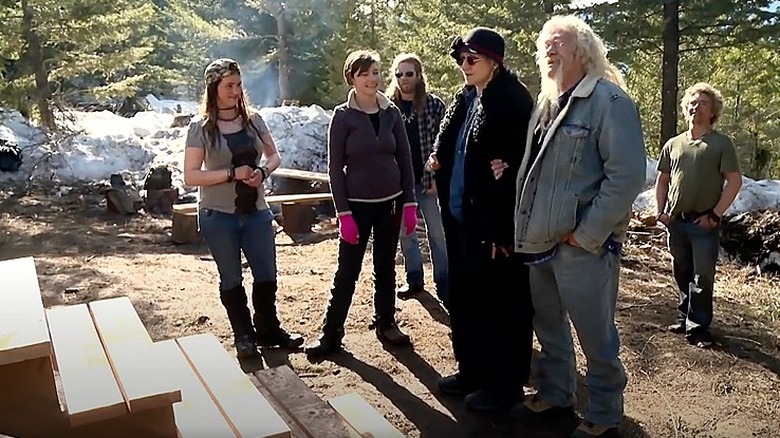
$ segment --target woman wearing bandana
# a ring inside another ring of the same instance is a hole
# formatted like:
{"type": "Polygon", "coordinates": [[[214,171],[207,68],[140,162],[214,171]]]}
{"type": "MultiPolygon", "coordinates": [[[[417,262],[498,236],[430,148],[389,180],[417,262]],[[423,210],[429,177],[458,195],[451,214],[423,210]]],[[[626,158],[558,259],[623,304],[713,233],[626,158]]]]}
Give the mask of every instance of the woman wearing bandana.
{"type": "Polygon", "coordinates": [[[454,355],[458,365],[458,372],[439,380],[439,390],[446,395],[463,396],[468,407],[476,411],[490,411],[508,408],[523,398],[523,386],[528,381],[532,348],[532,307],[528,282],[528,270],[513,252],[514,230],[515,180],[522,157],[528,122],[533,103],[528,90],[504,65],[504,39],[492,29],[477,27],[464,38],[458,37],[451,43],[451,54],[463,73],[465,84],[455,95],[445,114],[433,153],[427,163],[428,169],[434,171],[447,245],[450,280],[450,317],[454,355]]]}
{"type": "Polygon", "coordinates": [[[237,357],[242,358],[258,355],[257,346],[297,348],[304,344],[301,336],[289,333],[281,327],[276,308],[277,281],[275,235],[272,223],[273,216],[264,196],[263,183],[281,162],[274,140],[260,114],[248,106],[242,85],[239,65],[235,60],[223,58],[209,63],[204,74],[206,88],[202,101],[201,116],[192,121],[187,132],[184,165],[185,185],[199,187],[198,223],[200,232],[216,263],[220,281],[220,297],[233,330],[237,357]],[[253,275],[252,302],[255,314],[251,317],[243,284],[241,255],[243,251],[253,275]]]}

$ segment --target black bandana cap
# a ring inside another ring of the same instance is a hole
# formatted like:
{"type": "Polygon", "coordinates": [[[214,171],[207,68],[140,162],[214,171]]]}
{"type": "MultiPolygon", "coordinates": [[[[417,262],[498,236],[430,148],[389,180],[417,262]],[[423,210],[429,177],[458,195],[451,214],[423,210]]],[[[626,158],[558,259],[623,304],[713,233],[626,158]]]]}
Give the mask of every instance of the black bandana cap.
{"type": "Polygon", "coordinates": [[[213,61],[207,66],[204,72],[204,78],[206,85],[210,85],[231,74],[236,73],[240,74],[240,69],[237,61],[229,58],[221,58],[213,61]]]}

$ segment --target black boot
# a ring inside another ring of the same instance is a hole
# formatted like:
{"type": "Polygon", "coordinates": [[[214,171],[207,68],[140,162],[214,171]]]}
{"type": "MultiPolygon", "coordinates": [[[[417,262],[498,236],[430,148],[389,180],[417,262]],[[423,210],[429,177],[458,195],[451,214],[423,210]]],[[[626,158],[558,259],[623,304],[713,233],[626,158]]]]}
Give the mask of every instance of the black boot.
{"type": "Polygon", "coordinates": [[[228,318],[234,333],[234,343],[238,358],[244,358],[251,357],[258,354],[257,347],[253,334],[254,331],[252,325],[249,308],[247,306],[247,297],[243,285],[225,290],[220,290],[220,298],[222,303],[226,310],[228,318]]]}
{"type": "Polygon", "coordinates": [[[376,334],[379,340],[388,344],[395,346],[401,346],[410,345],[411,341],[409,335],[405,333],[400,329],[395,321],[389,319],[389,322],[382,320],[375,320],[374,325],[376,334]]]}
{"type": "Polygon", "coordinates": [[[310,356],[322,356],[340,349],[345,332],[344,327],[354,291],[354,284],[350,287],[338,287],[334,285],[331,291],[331,296],[324,320],[323,329],[323,333],[318,340],[306,346],[305,349],[306,354],[310,356]]]}
{"type": "Polygon", "coordinates": [[[307,355],[312,357],[323,356],[341,349],[342,346],[343,332],[340,334],[323,334],[314,342],[304,347],[304,350],[307,355]]]}
{"type": "Polygon", "coordinates": [[[277,283],[274,280],[269,282],[255,282],[253,285],[252,299],[255,312],[253,320],[256,334],[256,338],[258,345],[265,347],[277,347],[289,349],[296,349],[302,346],[304,342],[303,336],[296,334],[292,334],[288,332],[282,327],[277,315],[276,302],[277,283]]]}

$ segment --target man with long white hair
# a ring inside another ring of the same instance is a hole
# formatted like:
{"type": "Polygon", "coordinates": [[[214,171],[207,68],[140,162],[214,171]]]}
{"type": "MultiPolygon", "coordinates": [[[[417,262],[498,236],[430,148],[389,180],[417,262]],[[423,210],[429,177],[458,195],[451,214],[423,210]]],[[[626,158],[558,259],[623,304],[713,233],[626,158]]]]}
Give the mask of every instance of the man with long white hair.
{"type": "Polygon", "coordinates": [[[589,404],[582,420],[571,437],[615,436],[623,415],[623,392],[628,379],[618,354],[620,342],[614,319],[619,279],[619,261],[633,202],[643,187],[646,163],[645,150],[639,114],[633,101],[623,90],[623,80],[618,69],[608,61],[604,43],[585,22],[574,16],[555,16],[545,23],[536,42],[536,57],[541,76],[541,92],[529,124],[524,157],[518,173],[515,219],[515,251],[521,253],[530,268],[531,291],[535,310],[534,328],[542,350],[537,394],[512,409],[514,417],[528,426],[574,418],[576,383],[575,357],[569,321],[573,324],[587,360],[586,386],[589,392],[589,404]]]}

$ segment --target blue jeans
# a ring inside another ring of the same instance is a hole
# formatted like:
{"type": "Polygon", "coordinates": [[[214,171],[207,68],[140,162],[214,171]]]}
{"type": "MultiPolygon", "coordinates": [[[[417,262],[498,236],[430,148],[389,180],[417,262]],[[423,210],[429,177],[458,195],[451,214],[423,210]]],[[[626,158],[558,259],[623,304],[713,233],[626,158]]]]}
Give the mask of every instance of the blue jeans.
{"type": "Polygon", "coordinates": [[[243,251],[252,272],[254,282],[265,282],[276,281],[276,258],[275,235],[272,223],[273,215],[270,209],[244,214],[231,214],[209,209],[200,209],[198,217],[199,230],[215,261],[218,269],[220,280],[220,291],[226,291],[241,286],[243,281],[242,272],[241,252],[243,251]]]}
{"type": "Polygon", "coordinates": [[[714,279],[719,249],[719,228],[707,230],[690,221],[686,222],[679,219],[674,219],[668,225],[668,245],[673,258],[673,274],[679,290],[679,299],[677,317],[677,321],[685,325],[687,333],[708,329],[713,318],[713,299],[714,279]]]}
{"type": "Polygon", "coordinates": [[[619,357],[620,342],[614,319],[618,288],[620,253],[602,247],[597,255],[570,245],[561,244],[553,259],[548,262],[530,267],[531,293],[535,312],[534,327],[543,355],[539,358],[540,374],[539,398],[555,406],[571,406],[575,404],[576,381],[575,357],[569,321],[573,324],[583,351],[587,359],[587,372],[585,378],[589,399],[585,420],[602,425],[617,426],[623,418],[624,406],[623,391],[627,383],[625,371],[619,357]]]}
{"type": "MultiPolygon", "coordinates": [[[[424,193],[428,188],[421,184],[416,184],[415,189],[416,198],[425,223],[427,237],[430,249],[434,283],[436,283],[437,295],[441,301],[446,303],[449,297],[448,272],[448,260],[443,226],[437,194],[424,193]]],[[[407,237],[403,232],[400,240],[402,253],[404,258],[407,284],[411,286],[424,285],[423,263],[417,234],[416,232],[407,237]]]]}

